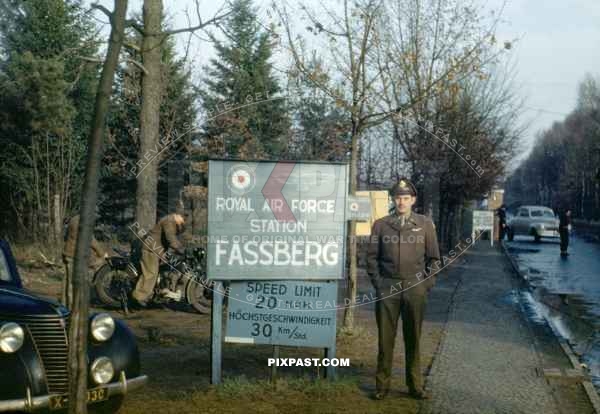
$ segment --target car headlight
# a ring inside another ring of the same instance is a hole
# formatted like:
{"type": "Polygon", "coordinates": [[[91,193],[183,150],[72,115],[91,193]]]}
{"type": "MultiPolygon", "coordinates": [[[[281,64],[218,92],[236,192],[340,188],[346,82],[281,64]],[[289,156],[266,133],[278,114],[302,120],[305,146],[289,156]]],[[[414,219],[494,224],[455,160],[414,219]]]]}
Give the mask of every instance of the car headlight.
{"type": "Polygon", "coordinates": [[[108,383],[112,379],[114,375],[114,369],[113,365],[111,361],[108,357],[100,357],[92,363],[90,370],[91,375],[95,383],[100,385],[108,383]]]}
{"type": "Polygon", "coordinates": [[[3,324],[0,328],[0,351],[7,353],[13,353],[19,350],[23,344],[24,340],[24,330],[16,323],[11,322],[3,324]]]}
{"type": "Polygon", "coordinates": [[[105,313],[101,313],[93,317],[91,324],[91,332],[93,337],[98,341],[103,342],[111,338],[115,330],[115,322],[113,318],[109,315],[105,313]]]}

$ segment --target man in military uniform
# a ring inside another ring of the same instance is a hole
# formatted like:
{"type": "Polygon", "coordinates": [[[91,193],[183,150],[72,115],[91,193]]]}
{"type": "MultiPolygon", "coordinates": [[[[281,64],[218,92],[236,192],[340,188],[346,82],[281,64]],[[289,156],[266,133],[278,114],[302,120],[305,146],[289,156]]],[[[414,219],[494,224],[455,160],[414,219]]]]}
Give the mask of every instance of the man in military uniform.
{"type": "MultiPolygon", "coordinates": [[[[80,215],[77,214],[69,220],[62,256],[65,269],[65,276],[62,283],[61,302],[64,306],[70,308],[73,300],[72,287],[73,267],[80,220],[80,215]]],[[[95,256],[95,260],[91,255],[90,260],[89,267],[96,267],[96,262],[101,258],[106,258],[107,255],[93,236],[92,237],[90,247],[95,256]]]]}
{"type": "Polygon", "coordinates": [[[184,219],[181,214],[174,213],[163,217],[143,239],[141,250],[141,258],[140,262],[142,275],[138,280],[136,287],[132,294],[132,296],[139,306],[146,307],[148,301],[151,297],[158,278],[160,260],[168,262],[167,252],[170,247],[177,254],[184,255],[184,245],[179,241],[177,236],[183,232],[184,219]]]}
{"type": "Polygon", "coordinates": [[[560,247],[560,252],[561,256],[565,257],[569,255],[568,251],[569,241],[569,235],[571,228],[571,209],[564,207],[561,211],[559,215],[559,225],[560,247]]]}
{"type": "Polygon", "coordinates": [[[503,240],[506,233],[507,228],[506,211],[506,205],[502,204],[496,213],[499,219],[499,240],[501,241],[503,240]]]}
{"type": "Polygon", "coordinates": [[[405,347],[406,373],[406,382],[411,396],[417,399],[427,399],[423,386],[420,363],[420,341],[421,329],[426,303],[427,294],[434,284],[435,280],[433,275],[440,267],[440,256],[434,223],[428,217],[411,212],[417,193],[413,184],[407,179],[402,179],[389,190],[395,204],[395,210],[389,215],[378,220],[373,224],[368,252],[368,273],[377,292],[376,315],[379,342],[377,366],[375,398],[380,400],[386,396],[390,387],[393,353],[399,315],[402,315],[402,327],[405,347]]]}

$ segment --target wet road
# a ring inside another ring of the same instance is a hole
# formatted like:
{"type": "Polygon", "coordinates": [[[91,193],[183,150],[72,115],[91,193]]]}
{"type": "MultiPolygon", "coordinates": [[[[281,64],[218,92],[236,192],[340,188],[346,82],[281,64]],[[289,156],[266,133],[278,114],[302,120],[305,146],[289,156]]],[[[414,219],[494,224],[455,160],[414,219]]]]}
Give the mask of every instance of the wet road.
{"type": "Polygon", "coordinates": [[[515,258],[521,271],[525,274],[532,288],[532,294],[526,293],[524,299],[530,302],[529,308],[533,309],[531,317],[548,316],[557,332],[570,342],[574,350],[589,367],[595,387],[600,388],[600,244],[588,242],[581,236],[572,233],[568,257],[562,258],[559,254],[560,250],[558,239],[544,239],[539,243],[535,243],[531,237],[515,237],[514,242],[505,242],[510,254],[515,258]]]}

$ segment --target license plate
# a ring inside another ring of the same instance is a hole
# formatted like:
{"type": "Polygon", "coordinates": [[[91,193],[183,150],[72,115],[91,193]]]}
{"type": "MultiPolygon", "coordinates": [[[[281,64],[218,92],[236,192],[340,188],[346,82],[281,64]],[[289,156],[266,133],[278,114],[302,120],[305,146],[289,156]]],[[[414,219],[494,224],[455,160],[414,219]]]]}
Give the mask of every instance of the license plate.
{"type": "MultiPolygon", "coordinates": [[[[87,403],[94,403],[104,401],[108,399],[108,389],[105,387],[101,387],[93,389],[87,391],[87,403]]],[[[68,397],[67,395],[55,395],[50,397],[49,404],[49,408],[52,410],[62,409],[67,407],[68,397]]]]}

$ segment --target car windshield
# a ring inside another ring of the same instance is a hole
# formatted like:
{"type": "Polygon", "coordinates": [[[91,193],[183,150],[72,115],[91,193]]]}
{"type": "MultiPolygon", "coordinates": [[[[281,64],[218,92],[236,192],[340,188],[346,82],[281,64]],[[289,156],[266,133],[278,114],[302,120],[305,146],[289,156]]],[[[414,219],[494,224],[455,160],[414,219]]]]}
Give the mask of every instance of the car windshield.
{"type": "Polygon", "coordinates": [[[550,210],[532,210],[531,213],[531,217],[537,217],[554,218],[554,213],[550,210]]]}
{"type": "Polygon", "coordinates": [[[1,248],[0,250],[0,281],[7,282],[11,282],[12,278],[8,263],[3,250],[1,248]]]}

